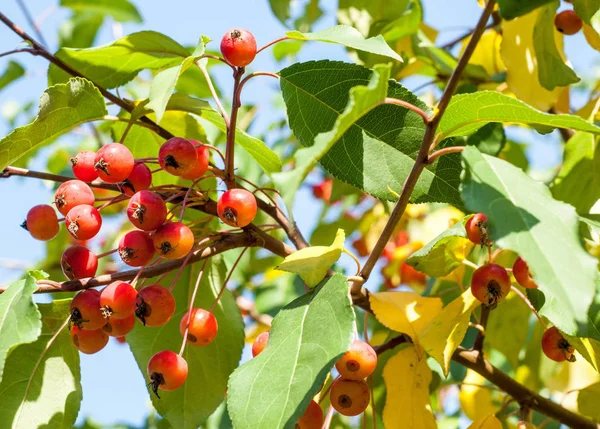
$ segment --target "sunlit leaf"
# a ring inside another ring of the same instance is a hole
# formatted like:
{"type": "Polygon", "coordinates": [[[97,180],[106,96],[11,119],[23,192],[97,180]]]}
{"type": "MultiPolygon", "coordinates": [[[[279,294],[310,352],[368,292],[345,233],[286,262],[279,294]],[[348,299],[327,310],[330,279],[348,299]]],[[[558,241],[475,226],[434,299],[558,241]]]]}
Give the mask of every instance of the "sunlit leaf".
{"type": "Polygon", "coordinates": [[[555,0],[530,0],[526,1],[518,0],[498,0],[500,15],[506,20],[512,20],[512,19],[526,14],[541,6],[555,0]]]}
{"type": "Polygon", "coordinates": [[[579,391],[577,398],[578,410],[580,413],[597,421],[600,420],[600,408],[597,406],[600,402],[600,383],[595,383],[579,391]]]}
{"type": "Polygon", "coordinates": [[[10,60],[7,65],[6,68],[0,77],[0,90],[6,87],[21,77],[25,75],[25,69],[17,62],[10,60]]]}
{"type": "Polygon", "coordinates": [[[490,414],[490,415],[482,417],[472,423],[467,429],[502,429],[503,427],[501,422],[494,414],[490,414]]]}
{"type": "Polygon", "coordinates": [[[60,0],[60,6],[67,7],[79,12],[92,12],[99,13],[110,16],[115,20],[121,22],[132,22],[141,23],[142,19],[136,7],[127,0],[96,0],[92,1],[80,0],[60,0]]]}
{"type": "Polygon", "coordinates": [[[463,385],[460,386],[459,399],[461,411],[470,419],[474,421],[492,414],[497,410],[497,406],[493,403],[490,389],[485,387],[486,379],[473,370],[467,369],[466,375],[463,381],[463,385]]]}

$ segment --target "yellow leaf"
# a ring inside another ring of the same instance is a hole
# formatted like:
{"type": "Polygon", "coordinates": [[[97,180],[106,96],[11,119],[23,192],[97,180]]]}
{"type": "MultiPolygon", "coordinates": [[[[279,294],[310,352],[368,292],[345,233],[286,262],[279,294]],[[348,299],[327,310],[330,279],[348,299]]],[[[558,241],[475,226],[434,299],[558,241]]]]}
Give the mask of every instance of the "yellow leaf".
{"type": "Polygon", "coordinates": [[[370,301],[372,310],[379,321],[388,328],[398,332],[407,333],[416,343],[418,340],[418,333],[432,320],[435,315],[441,311],[443,305],[441,299],[436,297],[432,298],[423,297],[416,293],[400,291],[401,292],[384,292],[374,293],[370,295],[370,301]]]}
{"type": "Polygon", "coordinates": [[[386,401],[383,412],[383,422],[386,429],[400,428],[405,429],[432,429],[437,427],[430,403],[429,386],[432,379],[432,374],[422,350],[418,350],[419,346],[412,345],[402,349],[394,356],[389,359],[383,370],[383,376],[386,386],[386,401]]]}
{"type": "Polygon", "coordinates": [[[481,418],[473,422],[467,429],[502,429],[502,424],[499,419],[492,414],[481,418]]]}
{"type": "MultiPolygon", "coordinates": [[[[485,32],[478,43],[469,61],[470,64],[479,65],[483,67],[489,75],[494,75],[502,72],[505,68],[500,52],[500,48],[502,41],[502,35],[495,30],[492,29],[485,32]]],[[[470,39],[470,37],[463,41],[461,52],[462,55],[470,39]]]]}
{"type": "Polygon", "coordinates": [[[330,267],[340,258],[342,251],[345,238],[344,230],[338,229],[335,239],[331,246],[318,246],[308,247],[295,252],[284,259],[277,269],[298,274],[310,287],[316,286],[325,276],[330,267]]]}
{"type": "Polygon", "coordinates": [[[446,377],[448,374],[450,361],[453,353],[464,338],[469,322],[470,316],[474,309],[478,307],[480,303],[472,294],[469,288],[445,307],[423,329],[418,335],[421,344],[430,356],[432,356],[442,367],[446,377]]]}
{"type": "Polygon", "coordinates": [[[463,384],[460,389],[459,398],[461,409],[468,418],[474,421],[494,413],[496,409],[493,404],[491,390],[487,388],[478,386],[485,384],[486,379],[474,371],[468,369],[463,384]]]}
{"type": "Polygon", "coordinates": [[[598,51],[600,51],[600,36],[593,27],[589,25],[584,23],[583,26],[583,33],[589,45],[594,49],[598,51]]]}
{"type": "Polygon", "coordinates": [[[594,339],[590,338],[580,338],[568,336],[565,335],[565,337],[570,344],[577,350],[586,361],[590,363],[595,370],[600,373],[600,342],[594,339]]]}

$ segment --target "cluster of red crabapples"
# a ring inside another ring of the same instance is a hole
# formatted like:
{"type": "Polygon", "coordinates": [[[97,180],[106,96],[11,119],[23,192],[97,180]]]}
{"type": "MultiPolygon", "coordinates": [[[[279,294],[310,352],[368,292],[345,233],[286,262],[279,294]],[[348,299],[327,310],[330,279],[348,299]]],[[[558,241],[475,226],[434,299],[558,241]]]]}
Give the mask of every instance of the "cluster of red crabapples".
{"type": "MultiPolygon", "coordinates": [[[[473,274],[471,282],[471,292],[483,305],[492,309],[505,298],[511,289],[511,280],[507,270],[500,265],[490,262],[476,269],[473,274]]],[[[574,349],[563,336],[556,327],[549,327],[542,336],[542,349],[545,355],[552,360],[559,362],[567,361],[571,362],[575,361],[574,349]]],[[[478,213],[471,216],[467,221],[465,225],[468,239],[475,244],[483,246],[493,245],[489,238],[488,219],[484,214],[478,213]]],[[[512,266],[512,273],[518,284],[527,289],[536,289],[538,286],[532,278],[527,263],[519,256],[512,266]]]]}

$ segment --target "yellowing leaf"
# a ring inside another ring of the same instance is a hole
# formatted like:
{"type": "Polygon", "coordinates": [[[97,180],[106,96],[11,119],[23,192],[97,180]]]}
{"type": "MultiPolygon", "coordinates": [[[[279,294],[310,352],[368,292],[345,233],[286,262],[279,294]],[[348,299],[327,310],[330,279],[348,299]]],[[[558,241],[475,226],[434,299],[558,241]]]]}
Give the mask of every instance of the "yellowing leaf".
{"type": "Polygon", "coordinates": [[[432,320],[418,335],[421,344],[429,355],[433,357],[442,367],[446,377],[448,374],[450,361],[453,353],[463,339],[467,330],[470,316],[474,309],[478,307],[480,303],[472,294],[469,288],[445,307],[432,320]]]}
{"type": "Polygon", "coordinates": [[[583,24],[583,33],[589,45],[594,49],[598,51],[600,51],[600,36],[593,27],[587,24],[583,24]]]}
{"type": "Polygon", "coordinates": [[[331,246],[315,246],[302,249],[285,258],[283,262],[277,267],[277,269],[298,274],[310,287],[316,286],[325,276],[330,267],[340,258],[342,251],[345,238],[344,230],[338,229],[335,239],[331,246]]]}
{"type": "Polygon", "coordinates": [[[579,392],[577,400],[578,407],[578,411],[582,414],[586,416],[590,417],[596,420],[600,420],[600,408],[597,406],[600,402],[600,383],[596,383],[588,386],[584,389],[579,392]]]}
{"type": "Polygon", "coordinates": [[[589,362],[596,371],[600,373],[600,341],[590,338],[580,338],[568,336],[565,335],[565,337],[570,344],[577,350],[585,360],[589,362]]]}
{"type": "Polygon", "coordinates": [[[468,369],[463,384],[460,389],[459,398],[461,409],[468,418],[474,421],[494,413],[497,407],[494,406],[492,399],[491,391],[489,388],[479,387],[485,384],[486,379],[474,371],[468,369]]]}
{"type": "Polygon", "coordinates": [[[411,337],[413,341],[418,342],[418,333],[432,320],[435,315],[441,311],[443,305],[441,299],[436,297],[432,298],[423,297],[416,293],[412,292],[379,292],[370,295],[370,299],[371,307],[375,315],[380,322],[387,327],[395,331],[405,333],[411,337]]]}
{"type": "MultiPolygon", "coordinates": [[[[502,41],[502,35],[495,30],[492,29],[485,32],[478,43],[469,61],[470,64],[479,65],[483,67],[489,75],[494,75],[502,72],[505,68],[500,52],[500,48],[502,41]]],[[[470,39],[468,38],[464,40],[461,51],[461,55],[470,39]]]]}
{"type": "Polygon", "coordinates": [[[499,419],[492,414],[481,418],[473,422],[467,429],[502,429],[502,424],[499,419]]]}
{"type": "Polygon", "coordinates": [[[394,356],[389,359],[383,371],[383,376],[386,386],[387,394],[383,414],[383,422],[386,429],[400,428],[405,429],[432,429],[437,427],[430,403],[429,386],[432,379],[432,373],[427,364],[426,358],[419,346],[412,345],[402,349],[394,356]]]}

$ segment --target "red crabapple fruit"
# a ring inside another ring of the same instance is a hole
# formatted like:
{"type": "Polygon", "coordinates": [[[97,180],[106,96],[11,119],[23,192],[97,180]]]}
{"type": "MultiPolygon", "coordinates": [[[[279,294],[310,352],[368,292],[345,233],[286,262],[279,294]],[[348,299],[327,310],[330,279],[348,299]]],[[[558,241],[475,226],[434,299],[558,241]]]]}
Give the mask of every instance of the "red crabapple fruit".
{"type": "Polygon", "coordinates": [[[100,329],[105,325],[106,321],[100,307],[100,292],[94,289],[86,289],[76,295],[71,302],[70,310],[71,314],[70,322],[81,329],[90,330],[95,330],[100,329]]]}
{"type": "Polygon", "coordinates": [[[137,297],[135,314],[138,318],[145,326],[156,327],[161,326],[168,322],[174,314],[176,303],[172,293],[167,289],[157,284],[144,287],[140,290],[137,297]]]}
{"type": "Polygon", "coordinates": [[[66,216],[65,220],[68,231],[72,237],[78,240],[87,240],[96,236],[102,225],[102,219],[97,209],[90,205],[78,205],[70,210],[66,216]]]}
{"type": "Polygon", "coordinates": [[[493,308],[504,299],[510,290],[511,283],[510,278],[506,270],[502,266],[491,263],[478,268],[473,274],[471,282],[471,291],[474,296],[485,305],[493,308]]]}
{"type": "Polygon", "coordinates": [[[92,354],[96,353],[104,348],[108,342],[109,336],[101,329],[91,330],[81,329],[75,325],[71,327],[71,334],[72,342],[79,351],[86,354],[92,354]]]}
{"type": "Polygon", "coordinates": [[[94,166],[100,178],[106,182],[115,184],[123,181],[128,178],[134,167],[134,158],[130,150],[122,144],[118,143],[110,143],[101,147],[96,154],[94,166]]]}
{"type": "Polygon", "coordinates": [[[197,160],[197,153],[196,149],[191,141],[183,138],[173,137],[164,143],[159,150],[158,159],[160,166],[166,171],[175,176],[180,176],[189,172],[192,170],[197,160]]]}
{"type": "Polygon", "coordinates": [[[121,281],[115,281],[104,288],[100,295],[100,306],[105,318],[123,319],[134,315],[136,309],[137,291],[131,284],[121,281]]]}
{"type": "Polygon", "coordinates": [[[94,193],[88,185],[82,181],[78,180],[70,180],[63,183],[56,190],[54,203],[61,214],[66,215],[74,207],[81,205],[92,205],[95,201],[94,193]]]}
{"type": "Polygon", "coordinates": [[[565,361],[573,362],[576,360],[574,354],[574,349],[558,330],[556,327],[551,327],[545,331],[542,337],[542,350],[548,358],[557,362],[561,362],[565,361]]]}
{"type": "Polygon", "coordinates": [[[134,267],[140,267],[148,264],[154,255],[155,251],[152,239],[147,232],[143,231],[136,230],[126,233],[120,240],[118,247],[118,253],[122,260],[128,265],[134,267]]]}
{"type": "Polygon", "coordinates": [[[178,389],[186,380],[188,373],[188,366],[186,361],[179,355],[171,351],[166,350],[157,353],[148,361],[147,374],[151,381],[150,385],[153,391],[159,399],[158,390],[170,391],[178,389]]]}
{"type": "Polygon", "coordinates": [[[149,167],[142,163],[135,163],[131,172],[126,179],[118,184],[124,194],[131,197],[137,192],[149,189],[152,183],[152,173],[149,167]]]}
{"type": "Polygon", "coordinates": [[[30,209],[26,217],[26,220],[20,225],[29,232],[32,237],[38,240],[47,241],[55,237],[59,231],[58,217],[54,208],[49,205],[36,205],[30,209]]]}
{"type": "Polygon", "coordinates": [[[190,318],[190,312],[186,312],[182,318],[180,324],[180,333],[184,337],[189,318],[189,326],[187,334],[187,342],[196,346],[205,346],[211,343],[217,335],[218,329],[218,324],[216,319],[212,313],[200,308],[192,308],[190,318]]]}
{"type": "Polygon", "coordinates": [[[244,67],[250,64],[256,56],[257,48],[255,37],[247,30],[234,28],[228,31],[223,37],[221,41],[220,48],[221,52],[226,60],[232,65],[238,67],[244,67]]]}
{"type": "Polygon", "coordinates": [[[80,151],[76,156],[71,158],[72,170],[76,178],[84,182],[92,182],[98,178],[98,174],[95,169],[95,159],[96,153],[88,150],[80,151]]]}
{"type": "Polygon", "coordinates": [[[188,254],[192,249],[194,245],[194,235],[190,228],[179,222],[171,222],[163,225],[157,229],[153,237],[153,243],[158,255],[166,259],[178,259],[188,254]]]}
{"type": "Polygon", "coordinates": [[[127,214],[130,221],[135,227],[145,231],[153,231],[160,227],[165,222],[167,215],[167,209],[164,200],[156,193],[146,190],[142,190],[133,195],[130,200],[127,209],[127,214]]]}
{"type": "Polygon", "coordinates": [[[63,252],[61,259],[61,267],[64,274],[69,280],[81,279],[86,278],[93,277],[96,273],[98,266],[98,257],[90,250],[83,246],[76,245],[68,248],[63,252]]]}
{"type": "Polygon", "coordinates": [[[256,215],[257,211],[257,205],[255,196],[247,190],[235,188],[224,192],[217,202],[217,210],[219,218],[225,223],[231,226],[242,228],[251,223],[256,215]]]}

